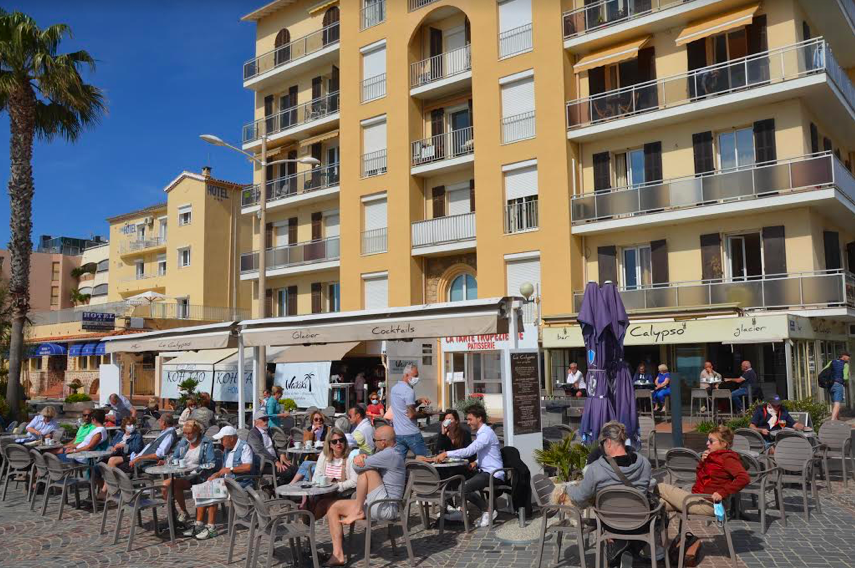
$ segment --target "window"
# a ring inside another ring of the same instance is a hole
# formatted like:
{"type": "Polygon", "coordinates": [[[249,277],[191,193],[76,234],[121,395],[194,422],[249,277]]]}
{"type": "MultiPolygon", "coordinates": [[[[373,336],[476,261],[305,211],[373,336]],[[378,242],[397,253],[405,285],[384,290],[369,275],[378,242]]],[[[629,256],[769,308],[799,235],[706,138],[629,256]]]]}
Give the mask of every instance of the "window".
{"type": "Polygon", "coordinates": [[[362,103],[380,98],[386,95],[386,47],[384,41],[382,45],[367,48],[362,53],[362,71],[363,75],[362,88],[362,103]]]}
{"type": "Polygon", "coordinates": [[[364,303],[365,309],[369,310],[374,309],[384,309],[388,307],[388,274],[387,272],[363,275],[364,303]]]}
{"type": "Polygon", "coordinates": [[[472,393],[481,394],[501,394],[502,390],[501,373],[501,352],[487,352],[485,353],[473,353],[470,355],[472,362],[472,393]]]}
{"type": "Polygon", "coordinates": [[[59,286],[51,286],[51,293],[50,306],[59,306],[59,286]]]}
{"type": "Polygon", "coordinates": [[[755,162],[754,141],[754,135],[751,127],[730,132],[719,134],[719,161],[720,169],[725,171],[753,166],[755,162]]]}
{"type": "Polygon", "coordinates": [[[504,172],[504,179],[506,200],[505,223],[505,232],[509,234],[538,228],[538,178],[536,164],[531,166],[519,167],[504,172]]]}
{"type": "Polygon", "coordinates": [[[363,0],[362,16],[361,21],[361,29],[363,30],[378,24],[385,20],[385,16],[386,0],[363,0]]]}
{"type": "Polygon", "coordinates": [[[433,362],[433,344],[429,343],[422,343],[422,366],[432,366],[433,362]]]}
{"type": "Polygon", "coordinates": [[[35,370],[41,370],[42,368],[42,357],[38,356],[30,359],[32,363],[32,369],[35,370]]]}
{"type": "Polygon", "coordinates": [[[499,57],[502,58],[532,50],[532,19],[531,0],[504,0],[498,4],[499,28],[499,57]]]}
{"type": "Polygon", "coordinates": [[[757,279],[764,273],[761,237],[760,232],[728,236],[726,242],[726,250],[728,258],[726,275],[732,280],[744,280],[757,279]]]}
{"type": "Polygon", "coordinates": [[[371,196],[371,200],[363,199],[363,225],[362,254],[375,254],[387,251],[387,205],[386,194],[384,193],[379,196],[371,196]]]}
{"type": "Polygon", "coordinates": [[[385,116],[376,119],[372,119],[368,121],[363,121],[363,153],[362,176],[369,177],[382,174],[386,172],[387,127],[385,116]]]}
{"type": "Polygon", "coordinates": [[[78,369],[81,370],[86,370],[88,367],[88,357],[84,356],[79,356],[78,358],[77,356],[78,369]]]}
{"type": "Polygon", "coordinates": [[[135,261],[135,275],[136,279],[141,279],[145,277],[145,266],[143,261],[135,261]]]}
{"type": "Polygon", "coordinates": [[[338,312],[341,310],[340,301],[340,282],[329,283],[327,287],[327,312],[338,312]]]}
{"type": "Polygon", "coordinates": [[[448,301],[454,302],[477,299],[477,283],[475,277],[468,274],[461,274],[453,280],[449,289],[448,301]]]}
{"type": "Polygon", "coordinates": [[[447,209],[447,213],[449,216],[466,214],[472,212],[472,192],[470,188],[470,182],[448,186],[446,195],[447,209]]]}
{"type": "Polygon", "coordinates": [[[534,80],[532,75],[528,72],[524,72],[527,76],[519,79],[509,78],[504,82],[500,79],[502,107],[502,137],[503,144],[534,137],[535,133],[535,117],[534,80]]]}
{"type": "Polygon", "coordinates": [[[108,294],[108,284],[104,283],[106,284],[101,284],[94,287],[92,293],[92,297],[105,296],[108,294]]]}
{"type": "MultiPolygon", "coordinates": [[[[527,282],[532,284],[535,288],[535,293],[539,295],[540,281],[540,260],[539,256],[521,259],[506,259],[507,294],[510,296],[521,296],[520,289],[521,285],[527,282]]],[[[537,315],[534,307],[534,303],[528,303],[523,307],[524,323],[533,324],[537,315]]]]}
{"type": "Polygon", "coordinates": [[[189,267],[191,260],[191,251],[190,247],[178,249],[178,264],[179,268],[189,267]]]}
{"type": "Polygon", "coordinates": [[[166,254],[159,254],[157,258],[157,275],[162,276],[166,274],[167,269],[167,265],[166,254]]]}
{"type": "Polygon", "coordinates": [[[651,249],[649,245],[624,248],[622,256],[622,267],[623,287],[628,290],[633,290],[643,288],[650,287],[652,283],[652,272],[651,249]]]}
{"type": "Polygon", "coordinates": [[[190,316],[190,304],[188,296],[183,298],[176,298],[176,317],[180,319],[188,319],[190,316]]]}
{"type": "Polygon", "coordinates": [[[167,236],[167,217],[163,217],[158,220],[158,235],[161,243],[165,243],[167,236]]]}
{"type": "Polygon", "coordinates": [[[179,208],[178,213],[178,222],[179,226],[190,225],[192,218],[192,205],[186,205],[179,208]]]}
{"type": "Polygon", "coordinates": [[[289,286],[291,287],[281,288],[276,290],[277,306],[277,316],[281,317],[288,316],[297,315],[297,298],[298,290],[297,286],[289,286]]]}
{"type": "Polygon", "coordinates": [[[139,243],[146,240],[146,226],[143,222],[137,225],[136,232],[136,239],[139,243]]]}
{"type": "Polygon", "coordinates": [[[54,281],[59,281],[60,279],[60,262],[52,262],[52,275],[51,280],[54,281]]]}
{"type": "Polygon", "coordinates": [[[96,271],[97,273],[108,272],[109,270],[109,259],[106,259],[98,262],[96,271]]]}
{"type": "Polygon", "coordinates": [[[619,153],[615,154],[615,187],[618,188],[643,185],[645,181],[645,168],[644,153],[643,149],[636,149],[623,153],[619,153]]]}

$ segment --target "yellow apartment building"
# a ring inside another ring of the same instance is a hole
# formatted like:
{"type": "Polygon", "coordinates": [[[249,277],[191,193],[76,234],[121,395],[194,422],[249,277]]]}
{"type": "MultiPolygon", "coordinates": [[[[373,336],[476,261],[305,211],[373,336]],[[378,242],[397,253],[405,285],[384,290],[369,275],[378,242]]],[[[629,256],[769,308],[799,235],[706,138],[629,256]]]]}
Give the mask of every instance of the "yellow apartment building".
{"type": "MultiPolygon", "coordinates": [[[[258,250],[265,247],[267,264],[265,293],[269,316],[366,309],[519,294],[520,283],[535,283],[537,301],[526,306],[524,345],[543,347],[547,390],[562,380],[571,359],[585,366],[576,314],[586,281],[617,282],[633,322],[626,355],[630,363],[664,364],[693,385],[706,358],[726,376],[735,376],[743,359],[751,359],[766,391],[797,397],[816,392],[814,372],[848,343],[855,310],[855,216],[855,86],[855,3],[849,1],[745,0],[346,0],[328,2],[276,0],[243,17],[257,25],[256,56],[243,66],[244,86],[255,93],[254,120],[243,128],[243,149],[258,152],[265,137],[269,160],[313,156],[322,163],[316,169],[284,163],[266,171],[266,226],[258,222],[261,170],[256,168],[256,187],[243,193],[242,214],[253,219],[251,248],[241,249],[241,280],[258,281],[258,250]]],[[[442,346],[440,400],[450,401],[470,393],[497,394],[500,338],[460,338],[450,331],[442,346]]]]}

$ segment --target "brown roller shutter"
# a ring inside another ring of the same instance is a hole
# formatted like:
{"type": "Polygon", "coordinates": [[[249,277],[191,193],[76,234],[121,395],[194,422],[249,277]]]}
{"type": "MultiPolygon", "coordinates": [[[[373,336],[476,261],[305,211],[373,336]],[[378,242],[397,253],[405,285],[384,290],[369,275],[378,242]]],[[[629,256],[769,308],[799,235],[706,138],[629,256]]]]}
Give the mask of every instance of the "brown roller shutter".
{"type": "Polygon", "coordinates": [[[842,267],[841,262],[839,239],[839,234],[834,231],[824,231],[823,235],[825,255],[825,266],[826,270],[837,270],[842,267]]]}
{"type": "Polygon", "coordinates": [[[432,218],[438,218],[445,216],[445,186],[437,186],[432,189],[432,218]]]}
{"type": "Polygon", "coordinates": [[[771,226],[762,228],[764,258],[765,270],[765,275],[784,274],[788,273],[787,272],[785,241],[785,226],[771,226]]]}
{"type": "Polygon", "coordinates": [[[847,270],[851,273],[855,273],[855,242],[851,242],[846,244],[847,260],[847,270]]]}
{"type": "Polygon", "coordinates": [[[753,126],[756,162],[761,163],[773,162],[776,161],[775,124],[774,119],[768,119],[755,122],[753,126]]]}
{"type": "Polygon", "coordinates": [[[648,183],[660,181],[663,179],[662,174],[662,159],[661,142],[660,141],[644,144],[643,150],[644,152],[644,168],[645,182],[648,183]]]}
{"type": "Polygon", "coordinates": [[[652,283],[655,284],[667,284],[669,280],[668,255],[667,247],[667,243],[664,239],[651,242],[652,283]]]}
{"type": "Polygon", "coordinates": [[[694,162],[695,174],[699,175],[715,171],[713,147],[713,139],[711,131],[692,134],[694,157],[694,162]]]}
{"type": "Polygon", "coordinates": [[[610,180],[610,155],[608,151],[592,155],[594,170],[594,187],[595,191],[600,191],[610,189],[611,185],[610,180]]]}
{"type": "Polygon", "coordinates": [[[312,283],[311,288],[311,297],[312,313],[322,313],[322,283],[312,283]]]}
{"type": "Polygon", "coordinates": [[[322,230],[323,214],[320,212],[316,212],[311,215],[312,231],[312,239],[313,241],[322,239],[322,230]]]}
{"type": "Polygon", "coordinates": [[[717,233],[701,235],[700,240],[702,267],[702,280],[707,281],[721,279],[722,275],[721,234],[717,233]]]}
{"type": "Polygon", "coordinates": [[[469,192],[470,202],[470,212],[476,212],[475,205],[475,186],[474,179],[469,179],[469,186],[470,194],[469,192]]]}
{"type": "Polygon", "coordinates": [[[298,217],[293,217],[288,219],[288,245],[295,245],[297,242],[298,217]]]}
{"type": "Polygon", "coordinates": [[[292,316],[297,314],[298,287],[295,285],[288,287],[286,296],[287,300],[287,310],[286,315],[292,316]]]}
{"type": "Polygon", "coordinates": [[[273,245],[273,223],[266,223],[265,228],[265,249],[270,249],[273,245]]]}
{"type": "Polygon", "coordinates": [[[618,283],[617,274],[616,246],[605,246],[603,247],[598,247],[598,268],[600,285],[604,284],[607,280],[614,283],[618,283]]]}
{"type": "Polygon", "coordinates": [[[813,123],[810,123],[810,135],[811,153],[814,154],[820,152],[819,141],[819,135],[817,126],[813,123]]]}
{"type": "Polygon", "coordinates": [[[264,308],[265,312],[261,317],[266,317],[272,315],[273,299],[273,290],[268,288],[265,292],[265,297],[264,308]]]}

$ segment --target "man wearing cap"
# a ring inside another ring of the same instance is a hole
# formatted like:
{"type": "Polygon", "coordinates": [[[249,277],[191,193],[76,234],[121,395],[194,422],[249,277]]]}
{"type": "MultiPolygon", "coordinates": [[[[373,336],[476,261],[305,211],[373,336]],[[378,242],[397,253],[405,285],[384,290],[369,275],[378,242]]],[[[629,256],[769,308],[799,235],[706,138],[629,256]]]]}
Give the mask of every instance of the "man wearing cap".
{"type": "Polygon", "coordinates": [[[250,430],[246,441],[253,453],[257,457],[263,457],[275,466],[279,483],[287,483],[293,478],[296,473],[297,469],[287,458],[285,453],[278,453],[268,432],[269,418],[265,411],[259,410],[254,413],[254,427],[250,430]]]}
{"type": "Polygon", "coordinates": [[[766,404],[758,407],[753,414],[749,427],[762,435],[768,446],[772,443],[770,432],[779,430],[785,427],[793,428],[800,431],[804,429],[804,425],[795,421],[783,405],[780,396],[776,395],[766,404]]]}

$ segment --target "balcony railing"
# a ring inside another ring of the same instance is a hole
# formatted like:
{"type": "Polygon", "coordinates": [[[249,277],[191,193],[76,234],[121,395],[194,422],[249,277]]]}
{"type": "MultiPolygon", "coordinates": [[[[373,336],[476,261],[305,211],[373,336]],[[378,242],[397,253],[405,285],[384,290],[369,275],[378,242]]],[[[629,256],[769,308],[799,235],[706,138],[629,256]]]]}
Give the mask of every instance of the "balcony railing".
{"type": "Polygon", "coordinates": [[[361,31],[382,23],[386,17],[386,0],[378,0],[368,3],[367,1],[361,10],[360,27],[361,31]]]}
{"type": "Polygon", "coordinates": [[[363,255],[383,253],[387,251],[387,227],[379,228],[362,232],[362,245],[361,250],[363,255]]]}
{"type": "Polygon", "coordinates": [[[160,274],[156,272],[154,273],[136,273],[130,276],[123,279],[123,282],[136,282],[161,277],[166,275],[164,274],[160,274]]]}
{"type": "Polygon", "coordinates": [[[270,70],[303,58],[339,41],[339,22],[335,22],[327,27],[297,39],[288,44],[278,47],[271,51],[258,56],[246,62],[243,69],[243,76],[245,81],[270,70]]]}
{"type": "Polygon", "coordinates": [[[535,137],[536,132],[535,125],[535,111],[528,112],[508,117],[501,118],[502,134],[502,142],[505,144],[535,137]]]}
{"type": "MultiPolygon", "coordinates": [[[[620,293],[627,310],[643,310],[665,308],[681,308],[727,304],[738,304],[741,309],[766,309],[796,307],[831,307],[840,306],[855,307],[855,279],[851,274],[838,270],[828,271],[765,275],[740,279],[720,279],[700,281],[668,283],[639,289],[620,289],[620,293]]],[[[574,292],[574,305],[576,313],[580,310],[583,292],[574,292]]]]}
{"type": "Polygon", "coordinates": [[[416,141],[412,143],[412,167],[471,154],[474,152],[474,136],[473,127],[467,127],[416,141]]]}
{"type": "Polygon", "coordinates": [[[650,13],[659,11],[691,2],[693,0],[625,0],[621,2],[614,0],[601,0],[564,13],[563,18],[564,39],[577,36],[643,16],[650,13]]]}
{"type": "Polygon", "coordinates": [[[417,248],[452,243],[469,240],[474,240],[476,236],[476,220],[474,212],[462,214],[440,217],[432,219],[414,222],[412,226],[412,247],[417,248]]]}
{"type": "MultiPolygon", "coordinates": [[[[338,236],[324,239],[266,249],[266,269],[271,270],[326,261],[335,260],[340,257],[340,240],[338,236]]],[[[259,268],[258,263],[258,251],[241,254],[241,273],[257,272],[259,268]]]]}
{"type": "Polygon", "coordinates": [[[699,176],[688,176],[635,186],[574,196],[571,202],[571,218],[574,225],[605,219],[611,219],[735,201],[773,196],[793,191],[810,191],[832,186],[837,187],[855,204],[855,177],[829,152],[743,168],[714,172],[699,176]]]}
{"type": "Polygon", "coordinates": [[[121,301],[92,305],[85,305],[59,310],[51,311],[35,312],[28,315],[33,325],[44,325],[68,323],[82,321],[83,312],[111,313],[119,317],[135,317],[159,319],[188,319],[202,321],[236,321],[250,317],[249,310],[199,305],[188,305],[165,301],[140,304],[136,304],[126,301],[121,301]]]}
{"type": "MultiPolygon", "coordinates": [[[[308,193],[338,185],[340,178],[340,165],[336,163],[324,167],[320,167],[268,181],[266,185],[266,199],[268,203],[274,201],[308,193]]],[[[260,193],[258,184],[244,190],[242,194],[242,207],[250,207],[258,204],[260,193]]]]}
{"type": "Polygon", "coordinates": [[[414,11],[437,1],[439,0],[409,0],[408,5],[409,11],[414,11]]]}
{"type": "Polygon", "coordinates": [[[386,96],[386,73],[365,79],[362,83],[362,102],[366,102],[386,96]]]}
{"type": "MultiPolygon", "coordinates": [[[[826,70],[826,62],[833,59],[826,43],[821,39],[814,39],[668,77],[654,80],[568,102],[567,107],[568,130],[669,107],[673,107],[749,89],[799,78],[826,70]]],[[[847,100],[851,105],[855,100],[855,90],[841,69],[836,75],[829,69],[829,73],[838,85],[847,84],[851,98],[847,95],[847,100]]],[[[843,86],[842,90],[846,93],[847,87],[843,86]]]]}
{"type": "Polygon", "coordinates": [[[166,240],[158,237],[156,238],[137,240],[131,240],[121,244],[120,251],[123,254],[138,252],[148,249],[164,246],[166,245],[166,240]]]}
{"type": "Polygon", "coordinates": [[[327,117],[339,111],[339,92],[337,91],[308,102],[292,107],[245,125],[243,131],[243,142],[248,143],[258,140],[264,135],[268,136],[327,117]]]}
{"type": "Polygon", "coordinates": [[[509,234],[533,230],[538,228],[538,200],[536,199],[531,201],[508,203],[505,208],[505,233],[509,234]]]}
{"type": "Polygon", "coordinates": [[[363,178],[372,177],[378,175],[385,174],[387,170],[386,160],[387,156],[387,150],[385,149],[379,150],[362,155],[362,168],[361,175],[363,178]]]}
{"type": "Polygon", "coordinates": [[[499,58],[505,58],[520,53],[532,50],[532,23],[528,24],[500,33],[498,37],[499,43],[499,58]]]}
{"type": "Polygon", "coordinates": [[[471,47],[469,43],[464,46],[411,64],[410,73],[410,82],[411,88],[418,87],[466,72],[471,70],[471,47]]]}

